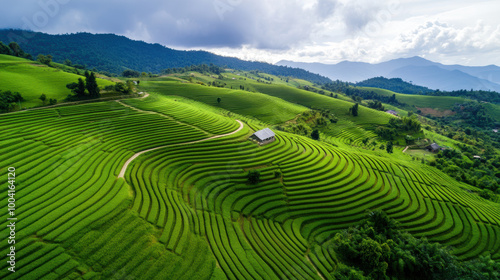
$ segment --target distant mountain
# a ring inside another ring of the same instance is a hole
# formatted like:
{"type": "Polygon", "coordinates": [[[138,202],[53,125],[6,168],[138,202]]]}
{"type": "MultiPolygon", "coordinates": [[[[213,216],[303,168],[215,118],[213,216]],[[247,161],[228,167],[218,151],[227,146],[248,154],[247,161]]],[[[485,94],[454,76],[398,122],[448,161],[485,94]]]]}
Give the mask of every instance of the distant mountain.
{"type": "Polygon", "coordinates": [[[481,67],[473,67],[457,65],[445,65],[433,62],[420,57],[413,57],[409,58],[402,58],[376,64],[344,61],[337,64],[305,63],[286,61],[280,61],[275,65],[297,67],[326,76],[334,80],[338,79],[343,81],[356,82],[365,80],[370,78],[382,76],[389,78],[401,78],[406,81],[433,89],[437,89],[449,91],[465,89],[484,90],[491,90],[500,92],[500,67],[492,65],[481,67]]]}
{"type": "Polygon", "coordinates": [[[119,74],[128,69],[144,72],[160,73],[164,69],[169,68],[212,63],[219,66],[226,66],[230,68],[242,70],[257,70],[279,76],[290,76],[318,83],[331,82],[328,78],[300,69],[274,65],[269,63],[245,61],[236,58],[220,56],[206,51],[184,51],[171,49],[157,44],[151,44],[140,41],[135,41],[122,36],[111,34],[96,34],[84,33],[57,35],[53,35],[37,32],[0,29],[0,40],[7,44],[15,40],[24,51],[36,58],[39,54],[52,55],[55,61],[61,63],[68,59],[74,64],[85,65],[90,69],[95,68],[101,71],[107,71],[111,73],[119,74]]]}

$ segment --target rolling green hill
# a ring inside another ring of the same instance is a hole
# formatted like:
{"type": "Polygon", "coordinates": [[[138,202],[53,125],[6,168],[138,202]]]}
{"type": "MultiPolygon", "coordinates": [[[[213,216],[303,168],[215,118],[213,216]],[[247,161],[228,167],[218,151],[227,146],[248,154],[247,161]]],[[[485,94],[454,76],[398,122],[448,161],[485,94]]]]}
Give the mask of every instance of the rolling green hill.
{"type": "Polygon", "coordinates": [[[238,90],[224,89],[193,84],[168,81],[143,81],[141,85],[140,89],[150,92],[154,92],[169,95],[173,95],[185,97],[211,105],[216,106],[243,115],[250,116],[268,123],[273,124],[283,123],[293,118],[308,109],[304,107],[286,102],[281,99],[260,93],[238,90]],[[217,98],[221,98],[221,102],[217,103],[217,98]]]}
{"type": "MultiPolygon", "coordinates": [[[[143,86],[159,91],[146,98],[77,105],[0,115],[6,133],[0,135],[0,169],[4,175],[9,167],[16,168],[16,269],[16,274],[9,273],[7,261],[0,265],[0,278],[5,279],[114,279],[119,278],[152,279],[334,279],[341,264],[334,245],[337,233],[360,222],[369,210],[382,209],[411,234],[454,247],[452,253],[465,260],[490,252],[493,259],[500,259],[500,206],[461,189],[466,186],[419,162],[394,160],[331,145],[292,134],[276,132],[276,142],[263,146],[247,140],[254,131],[263,128],[258,121],[247,120],[242,126],[222,108],[222,103],[239,113],[251,115],[255,108],[240,103],[243,95],[251,106],[253,100],[267,100],[269,106],[287,106],[285,101],[259,94],[168,82],[148,82],[143,86]],[[247,179],[248,170],[257,170],[261,173],[260,183],[250,184],[247,179]],[[180,94],[207,101],[212,106],[178,97],[180,94]],[[224,93],[220,108],[213,97],[224,93]]],[[[267,115],[268,109],[254,113],[267,121],[279,121],[305,109],[297,105],[290,105],[276,119],[267,115]]],[[[0,244],[0,253],[4,256],[10,252],[6,241],[0,244]]],[[[1,192],[7,193],[7,176],[1,176],[1,192]]],[[[0,239],[6,240],[10,230],[4,227],[0,232],[0,239]]],[[[306,94],[298,90],[293,96],[300,101],[306,94]]],[[[377,123],[378,119],[359,121],[364,124],[377,123]]],[[[7,210],[7,200],[0,200],[0,206],[7,210]]],[[[317,101],[306,101],[321,105],[322,96],[317,101]]],[[[0,217],[6,221],[7,212],[0,217]]]]}
{"type": "MultiPolygon", "coordinates": [[[[42,106],[42,101],[38,99],[42,93],[47,94],[47,99],[52,98],[61,102],[72,92],[66,88],[66,84],[76,82],[80,76],[62,71],[30,60],[4,55],[0,55],[0,90],[6,91],[19,92],[25,100],[21,105],[24,108],[28,108],[42,106]]],[[[99,86],[113,85],[114,83],[108,80],[98,79],[99,86]]]]}

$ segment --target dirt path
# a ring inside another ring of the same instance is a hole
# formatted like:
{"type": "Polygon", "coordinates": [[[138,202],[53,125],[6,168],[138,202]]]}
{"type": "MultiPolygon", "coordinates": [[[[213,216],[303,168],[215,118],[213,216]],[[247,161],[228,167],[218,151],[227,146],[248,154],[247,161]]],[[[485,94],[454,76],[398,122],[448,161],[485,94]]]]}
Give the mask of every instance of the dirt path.
{"type": "Polygon", "coordinates": [[[132,161],[141,155],[148,152],[164,148],[169,147],[184,145],[193,144],[210,140],[227,136],[232,135],[240,131],[244,126],[244,125],[240,120],[236,120],[240,125],[240,127],[234,131],[230,133],[219,135],[214,136],[206,138],[199,140],[181,143],[166,145],[153,148],[139,152],[135,154],[130,158],[126,161],[120,172],[118,176],[118,178],[124,178],[124,175],[127,168],[132,161]]]}
{"type": "Polygon", "coordinates": [[[406,148],[401,152],[404,153],[405,153],[409,147],[410,146],[406,146],[406,148]]]}

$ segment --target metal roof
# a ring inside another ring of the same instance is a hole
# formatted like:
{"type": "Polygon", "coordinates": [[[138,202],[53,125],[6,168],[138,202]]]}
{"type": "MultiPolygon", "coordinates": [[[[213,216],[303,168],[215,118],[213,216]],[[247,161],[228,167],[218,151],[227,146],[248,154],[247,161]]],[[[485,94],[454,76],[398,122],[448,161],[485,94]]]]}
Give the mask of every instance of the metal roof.
{"type": "Polygon", "coordinates": [[[256,132],[255,131],[254,135],[261,140],[264,140],[275,136],[275,134],[271,129],[267,128],[264,129],[256,132]]]}
{"type": "Polygon", "coordinates": [[[434,150],[437,150],[441,148],[438,144],[434,143],[429,146],[434,150]]]}

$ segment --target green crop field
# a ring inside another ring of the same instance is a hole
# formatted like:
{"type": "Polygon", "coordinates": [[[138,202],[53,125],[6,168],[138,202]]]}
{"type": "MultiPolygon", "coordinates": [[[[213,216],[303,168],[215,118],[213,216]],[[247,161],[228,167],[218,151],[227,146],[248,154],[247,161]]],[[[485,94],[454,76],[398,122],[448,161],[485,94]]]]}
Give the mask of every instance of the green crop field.
{"type": "MultiPolygon", "coordinates": [[[[165,81],[144,82],[140,84],[151,93],[150,97],[52,108],[0,115],[4,132],[0,138],[0,193],[7,193],[7,171],[10,166],[16,168],[16,274],[9,273],[5,260],[0,263],[0,279],[332,279],[339,262],[329,244],[336,233],[360,222],[368,210],[382,209],[413,235],[452,246],[452,252],[465,261],[489,251],[494,259],[500,259],[500,206],[462,189],[463,185],[434,168],[412,161],[393,160],[283,132],[276,132],[276,141],[262,147],[247,139],[254,131],[263,128],[260,122],[272,124],[285,122],[311,107],[332,109],[344,121],[332,134],[339,143],[349,139],[356,143],[371,132],[351,127],[365,127],[386,123],[391,116],[363,107],[357,119],[342,114],[352,103],[300,90],[283,90],[280,85],[260,85],[260,90],[266,94],[165,81]],[[260,170],[261,182],[249,185],[246,175],[252,169],[260,170]],[[230,112],[251,117],[241,126],[230,112]],[[124,178],[119,172],[125,167],[124,178]]],[[[0,244],[0,254],[6,256],[10,249],[6,241],[0,244]]],[[[0,240],[7,240],[9,229],[4,227],[0,232],[0,240]]],[[[7,199],[1,199],[0,208],[7,209],[7,199]]],[[[5,210],[0,216],[4,221],[9,217],[5,210]]]]}
{"type": "MultiPolygon", "coordinates": [[[[27,108],[42,106],[42,101],[38,99],[42,93],[46,94],[48,100],[50,98],[57,99],[60,103],[72,92],[66,88],[66,84],[75,82],[82,76],[64,72],[60,70],[48,67],[33,61],[5,55],[0,55],[0,90],[5,91],[9,90],[13,92],[19,92],[25,100],[20,107],[27,108]]],[[[99,86],[111,85],[115,83],[106,80],[98,79],[99,86]]]]}

